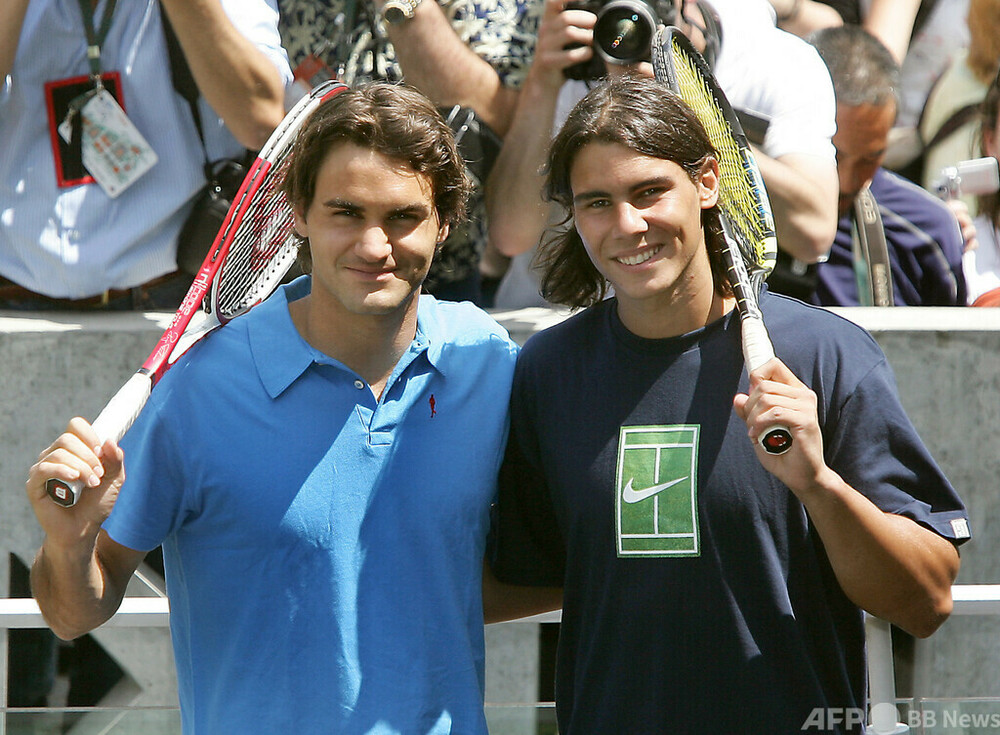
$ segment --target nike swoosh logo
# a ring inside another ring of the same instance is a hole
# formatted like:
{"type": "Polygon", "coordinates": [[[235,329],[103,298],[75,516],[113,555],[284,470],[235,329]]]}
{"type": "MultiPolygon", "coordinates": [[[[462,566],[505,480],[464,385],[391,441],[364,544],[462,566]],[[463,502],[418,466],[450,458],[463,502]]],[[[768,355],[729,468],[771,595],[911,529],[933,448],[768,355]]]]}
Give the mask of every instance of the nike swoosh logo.
{"type": "Polygon", "coordinates": [[[627,503],[638,503],[660,492],[687,480],[687,476],[665,483],[649,487],[642,490],[634,490],[632,484],[634,478],[630,478],[623,489],[622,496],[623,500],[627,503]]]}

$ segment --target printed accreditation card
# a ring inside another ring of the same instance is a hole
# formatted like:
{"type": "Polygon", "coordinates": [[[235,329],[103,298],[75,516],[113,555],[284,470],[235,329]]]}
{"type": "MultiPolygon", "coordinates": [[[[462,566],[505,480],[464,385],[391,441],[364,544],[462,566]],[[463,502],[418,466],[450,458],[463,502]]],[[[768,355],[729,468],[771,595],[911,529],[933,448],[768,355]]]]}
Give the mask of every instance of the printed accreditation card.
{"type": "Polygon", "coordinates": [[[58,125],[58,134],[67,145],[79,141],[82,166],[111,198],[117,197],[157,163],[158,158],[148,143],[127,116],[113,95],[102,85],[75,98],[69,105],[72,109],[58,125]]]}

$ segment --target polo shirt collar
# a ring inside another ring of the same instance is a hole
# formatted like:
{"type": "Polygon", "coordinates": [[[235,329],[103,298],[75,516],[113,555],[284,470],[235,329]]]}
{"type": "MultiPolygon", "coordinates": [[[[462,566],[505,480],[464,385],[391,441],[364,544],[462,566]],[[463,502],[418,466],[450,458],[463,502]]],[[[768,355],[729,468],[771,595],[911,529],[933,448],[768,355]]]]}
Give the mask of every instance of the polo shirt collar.
{"type": "MultiPolygon", "coordinates": [[[[272,398],[278,397],[314,363],[343,365],[313,347],[301,337],[292,320],[288,307],[289,303],[309,295],[311,288],[310,276],[302,276],[278,289],[271,297],[254,309],[247,319],[248,337],[255,367],[265,389],[272,398]]],[[[444,376],[444,342],[437,327],[437,301],[428,296],[421,296],[418,308],[418,322],[415,337],[402,361],[408,364],[425,351],[429,364],[444,376]]]]}
{"type": "Polygon", "coordinates": [[[411,350],[426,351],[426,357],[430,365],[444,377],[448,374],[446,367],[445,354],[446,340],[439,319],[439,303],[432,295],[422,294],[418,305],[418,319],[415,338],[411,346],[411,350]]]}

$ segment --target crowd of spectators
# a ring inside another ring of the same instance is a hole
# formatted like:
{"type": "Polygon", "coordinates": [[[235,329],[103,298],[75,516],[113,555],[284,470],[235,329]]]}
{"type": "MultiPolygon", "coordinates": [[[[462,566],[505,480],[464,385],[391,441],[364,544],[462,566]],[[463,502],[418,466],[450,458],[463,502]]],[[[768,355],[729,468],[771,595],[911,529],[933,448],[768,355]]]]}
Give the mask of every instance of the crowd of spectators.
{"type": "MultiPolygon", "coordinates": [[[[439,252],[424,289],[440,297],[502,308],[542,305],[531,257],[545,231],[565,215],[541,199],[539,168],[549,139],[575,100],[605,74],[650,73],[647,65],[595,64],[592,46],[595,11],[602,5],[539,0],[403,2],[411,18],[388,23],[379,4],[334,0],[261,0],[239,15],[228,2],[206,3],[200,17],[183,1],[133,5],[18,0],[5,6],[0,22],[1,125],[8,144],[0,154],[0,306],[7,308],[171,308],[185,292],[191,275],[178,265],[178,235],[205,180],[206,162],[237,157],[258,148],[286,106],[312,84],[334,75],[353,85],[367,80],[404,81],[426,94],[453,126],[476,186],[468,224],[453,231],[439,252]],[[69,108],[88,100],[88,78],[98,71],[158,161],[112,197],[82,167],[80,120],[69,108]],[[176,65],[168,46],[173,29],[201,96],[194,111],[176,93],[176,65]],[[79,8],[95,10],[91,31],[106,36],[88,40],[79,8]],[[87,62],[86,47],[98,47],[97,64],[87,62]],[[58,127],[69,120],[72,135],[64,142],[58,127]],[[35,43],[43,35],[66,43],[35,43]]],[[[819,304],[867,303],[854,295],[831,296],[821,273],[839,268],[836,251],[848,211],[842,196],[896,174],[932,191],[945,167],[988,154],[980,107],[997,74],[1000,4],[995,0],[874,0],[862,3],[807,0],[671,0],[650,5],[661,21],[679,25],[703,48],[731,101],[745,119],[774,210],[780,258],[769,288],[819,304]],[[869,140],[873,132],[850,119],[811,43],[819,31],[840,26],[861,28],[884,47],[892,78],[885,140],[869,140]],[[871,176],[844,188],[849,152],[835,146],[834,130],[842,141],[852,135],[867,138],[871,176]],[[833,193],[838,160],[842,200],[833,193]]],[[[927,236],[918,260],[948,264],[956,283],[949,296],[896,298],[896,304],[965,304],[976,300],[965,272],[953,253],[956,237],[967,251],[997,240],[989,218],[972,226],[980,201],[960,189],[935,228],[912,223],[927,236]]],[[[993,260],[982,252],[964,259],[980,270],[993,260]]]]}

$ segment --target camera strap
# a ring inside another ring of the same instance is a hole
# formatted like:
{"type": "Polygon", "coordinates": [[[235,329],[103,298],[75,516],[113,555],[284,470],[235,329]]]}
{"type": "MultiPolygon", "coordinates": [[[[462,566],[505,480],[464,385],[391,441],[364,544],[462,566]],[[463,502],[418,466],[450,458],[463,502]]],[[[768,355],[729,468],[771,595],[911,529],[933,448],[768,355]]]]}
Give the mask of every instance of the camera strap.
{"type": "Polygon", "coordinates": [[[165,10],[161,4],[160,9],[164,36],[168,53],[171,76],[174,89],[189,105],[202,148],[206,163],[206,178],[209,178],[209,157],[203,131],[203,126],[198,105],[198,101],[201,95],[174,30],[165,10]]]}

